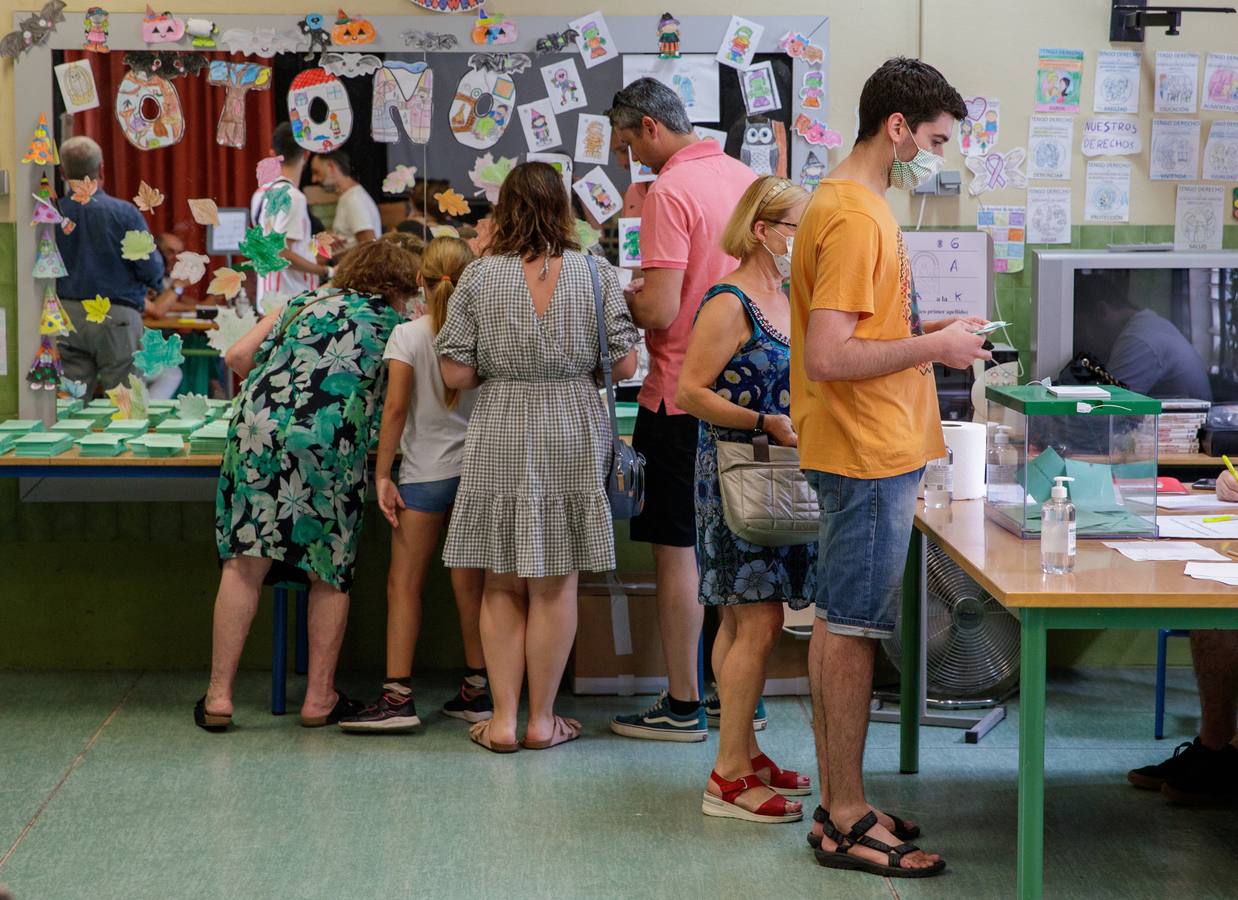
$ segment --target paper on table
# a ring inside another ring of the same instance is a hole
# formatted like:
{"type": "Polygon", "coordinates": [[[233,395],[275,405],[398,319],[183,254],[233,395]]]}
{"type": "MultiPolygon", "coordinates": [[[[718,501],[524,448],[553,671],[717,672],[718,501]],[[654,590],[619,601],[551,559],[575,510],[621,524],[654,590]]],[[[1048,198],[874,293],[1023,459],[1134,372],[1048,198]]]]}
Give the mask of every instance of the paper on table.
{"type": "Polygon", "coordinates": [[[1106,541],[1103,545],[1117,551],[1127,558],[1136,561],[1189,561],[1228,562],[1227,557],[1212,549],[1191,541],[1158,542],[1144,541],[1106,541]]]}
{"type": "Polygon", "coordinates": [[[1238,506],[1233,503],[1227,503],[1218,499],[1215,494],[1206,493],[1204,494],[1157,496],[1157,506],[1161,508],[1181,510],[1194,509],[1229,509],[1238,514],[1238,506]]]}
{"type": "Polygon", "coordinates": [[[1204,522],[1204,516],[1164,516],[1157,519],[1160,538],[1229,539],[1238,539],[1238,518],[1220,522],[1204,522]]]}
{"type": "Polygon", "coordinates": [[[1189,562],[1185,568],[1185,575],[1202,580],[1210,580],[1233,586],[1238,586],[1238,563],[1234,562],[1219,563],[1189,562]]]}

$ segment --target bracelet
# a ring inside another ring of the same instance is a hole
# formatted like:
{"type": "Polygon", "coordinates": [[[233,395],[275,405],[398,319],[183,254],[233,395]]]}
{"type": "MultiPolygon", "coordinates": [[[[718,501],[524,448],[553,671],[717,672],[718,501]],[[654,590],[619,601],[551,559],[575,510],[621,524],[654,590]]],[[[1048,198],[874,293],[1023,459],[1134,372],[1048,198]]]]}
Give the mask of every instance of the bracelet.
{"type": "Polygon", "coordinates": [[[754,430],[756,432],[764,432],[764,427],[765,413],[759,413],[756,424],[754,430]]]}

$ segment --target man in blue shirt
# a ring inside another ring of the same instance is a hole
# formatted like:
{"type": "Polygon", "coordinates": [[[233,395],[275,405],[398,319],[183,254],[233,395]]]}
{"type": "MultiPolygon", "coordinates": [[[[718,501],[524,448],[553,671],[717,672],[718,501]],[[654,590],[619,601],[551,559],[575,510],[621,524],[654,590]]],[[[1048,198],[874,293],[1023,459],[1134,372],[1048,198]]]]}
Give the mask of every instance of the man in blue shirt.
{"type": "Polygon", "coordinates": [[[96,383],[106,390],[127,382],[143,331],[142,317],[148,290],[160,290],[165,266],[158,251],[145,260],[127,260],[122,257],[121,243],[127,231],[149,231],[141,213],[131,203],[110,196],[103,190],[103,164],[101,147],[88,137],[72,137],[60,147],[61,169],[65,180],[91,177],[100,184],[92,199],[83,205],[67,197],[61,203],[61,213],[76,226],[67,234],[61,228],[57,233],[57,244],[69,274],[58,281],[58,293],[76,331],[58,341],[66,379],[85,383],[88,397],[93,395],[96,383]],[[110,298],[112,307],[103,323],[87,323],[82,301],[100,296],[110,298]]]}

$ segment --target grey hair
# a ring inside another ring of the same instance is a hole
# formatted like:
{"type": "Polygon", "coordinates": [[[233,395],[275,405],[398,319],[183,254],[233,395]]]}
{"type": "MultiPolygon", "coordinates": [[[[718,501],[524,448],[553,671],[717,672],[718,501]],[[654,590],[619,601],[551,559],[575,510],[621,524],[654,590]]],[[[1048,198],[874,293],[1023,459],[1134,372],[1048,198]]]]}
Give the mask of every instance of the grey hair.
{"type": "Polygon", "coordinates": [[[633,130],[640,128],[642,117],[648,116],[676,134],[687,134],[693,132],[693,128],[684,105],[676,92],[661,82],[649,77],[643,77],[632,82],[614,95],[611,108],[605,111],[614,129],[633,130]]]}
{"type": "Polygon", "coordinates": [[[67,179],[77,179],[97,176],[103,161],[101,146],[91,138],[84,136],[75,136],[65,141],[59,148],[62,172],[67,179]]]}

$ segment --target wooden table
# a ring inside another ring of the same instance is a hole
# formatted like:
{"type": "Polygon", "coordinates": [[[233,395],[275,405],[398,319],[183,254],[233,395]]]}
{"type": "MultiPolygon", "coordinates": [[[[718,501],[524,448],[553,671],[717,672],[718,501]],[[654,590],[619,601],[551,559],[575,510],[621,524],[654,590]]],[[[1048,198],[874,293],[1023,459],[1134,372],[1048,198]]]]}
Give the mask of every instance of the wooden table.
{"type": "Polygon", "coordinates": [[[162,318],[146,318],[142,322],[146,327],[159,330],[186,331],[197,331],[204,332],[214,330],[218,327],[212,319],[199,319],[195,317],[180,318],[173,316],[162,318]]]}
{"type": "MultiPolygon", "coordinates": [[[[926,541],[931,539],[970,576],[1021,620],[1017,890],[1020,898],[1041,898],[1043,891],[1043,869],[1046,636],[1049,629],[1145,628],[1238,629],[1238,588],[1186,577],[1184,561],[1134,562],[1096,540],[1079,540],[1075,571],[1062,576],[1041,573],[1039,541],[1021,539],[985,518],[982,500],[956,502],[946,509],[918,509],[904,583],[901,624],[901,709],[918,710],[920,667],[920,607],[925,580],[924,565],[926,541]]],[[[916,715],[901,716],[900,770],[907,773],[919,771],[919,721],[916,715]]],[[[1200,542],[1217,550],[1238,553],[1238,540],[1200,542]]]]}
{"type": "Polygon", "coordinates": [[[0,456],[0,477],[33,478],[162,477],[166,478],[189,477],[218,478],[222,456],[217,454],[191,454],[186,452],[170,457],[144,457],[135,455],[129,449],[114,457],[83,457],[76,446],[55,457],[19,457],[11,452],[0,456]]]}

